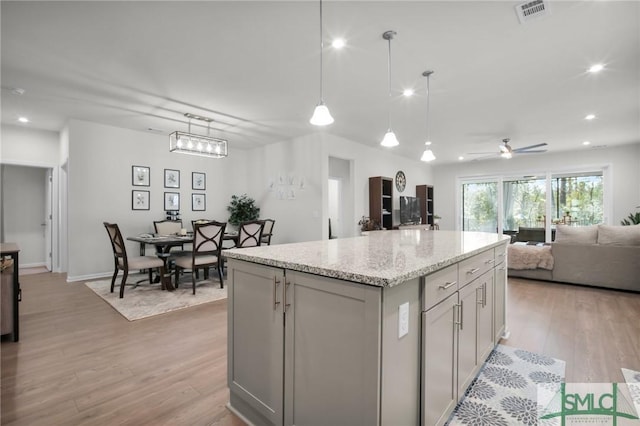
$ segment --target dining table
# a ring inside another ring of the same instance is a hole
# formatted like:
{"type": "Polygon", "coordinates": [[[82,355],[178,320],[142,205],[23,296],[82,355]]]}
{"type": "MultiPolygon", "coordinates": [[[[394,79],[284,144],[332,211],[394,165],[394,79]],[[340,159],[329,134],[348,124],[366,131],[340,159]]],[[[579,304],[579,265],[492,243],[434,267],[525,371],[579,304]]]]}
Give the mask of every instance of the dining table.
{"type": "MultiPolygon", "coordinates": [[[[156,249],[156,254],[164,260],[168,259],[172,247],[180,246],[193,243],[193,233],[188,233],[185,235],[177,234],[169,235],[147,234],[143,234],[135,236],[127,237],[127,240],[137,242],[140,244],[140,256],[145,256],[147,245],[153,245],[156,249]]],[[[232,241],[234,246],[237,245],[238,237],[238,232],[224,232],[223,241],[232,241]]]]}

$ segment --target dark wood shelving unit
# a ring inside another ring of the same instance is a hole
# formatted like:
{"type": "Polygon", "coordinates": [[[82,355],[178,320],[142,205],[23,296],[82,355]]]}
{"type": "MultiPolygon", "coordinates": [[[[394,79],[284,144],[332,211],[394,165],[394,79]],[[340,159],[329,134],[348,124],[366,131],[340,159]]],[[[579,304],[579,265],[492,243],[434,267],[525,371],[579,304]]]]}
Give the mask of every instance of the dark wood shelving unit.
{"type": "Polygon", "coordinates": [[[389,230],[393,228],[393,179],[385,177],[369,177],[369,215],[371,220],[374,220],[382,226],[382,228],[389,230]]]}
{"type": "Polygon", "coordinates": [[[434,187],[431,185],[416,185],[416,197],[420,199],[421,223],[423,224],[434,225],[434,187]]]}

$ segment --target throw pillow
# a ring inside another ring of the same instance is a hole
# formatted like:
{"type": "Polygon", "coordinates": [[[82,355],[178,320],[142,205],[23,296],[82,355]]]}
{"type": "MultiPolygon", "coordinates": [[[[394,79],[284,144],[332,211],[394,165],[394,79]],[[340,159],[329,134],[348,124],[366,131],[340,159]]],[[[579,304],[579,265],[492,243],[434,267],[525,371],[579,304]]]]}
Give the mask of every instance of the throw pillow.
{"type": "Polygon", "coordinates": [[[598,225],[598,244],[605,245],[640,246],[640,225],[624,226],[618,226],[598,225]]]}
{"type": "Polygon", "coordinates": [[[557,225],[556,230],[555,242],[558,243],[587,244],[596,244],[598,235],[598,225],[586,226],[557,225]]]}

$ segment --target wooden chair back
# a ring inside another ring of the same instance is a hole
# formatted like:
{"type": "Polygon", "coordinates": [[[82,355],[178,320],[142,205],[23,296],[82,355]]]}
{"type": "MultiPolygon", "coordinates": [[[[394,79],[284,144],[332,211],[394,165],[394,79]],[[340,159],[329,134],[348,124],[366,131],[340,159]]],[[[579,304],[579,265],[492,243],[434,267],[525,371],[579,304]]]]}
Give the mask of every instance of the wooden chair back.
{"type": "Polygon", "coordinates": [[[193,257],[204,255],[214,255],[218,257],[220,256],[226,223],[211,221],[203,222],[199,221],[194,224],[193,257]]]}
{"type": "Polygon", "coordinates": [[[153,223],[156,234],[161,235],[173,235],[177,234],[181,231],[182,227],[182,220],[175,220],[165,219],[167,220],[155,221],[153,223]]]}
{"type": "Polygon", "coordinates": [[[262,243],[267,243],[265,244],[270,245],[271,240],[273,233],[273,228],[275,223],[275,219],[264,219],[264,226],[261,241],[262,239],[262,243]]]}
{"type": "Polygon", "coordinates": [[[239,229],[238,237],[237,248],[253,247],[261,245],[262,235],[264,227],[264,221],[260,220],[255,220],[241,223],[239,229]]]}
{"type": "Polygon", "coordinates": [[[110,239],[114,256],[114,260],[116,265],[116,268],[120,267],[126,270],[128,266],[127,261],[127,257],[126,250],[123,238],[117,224],[111,224],[107,222],[103,222],[110,239]]]}

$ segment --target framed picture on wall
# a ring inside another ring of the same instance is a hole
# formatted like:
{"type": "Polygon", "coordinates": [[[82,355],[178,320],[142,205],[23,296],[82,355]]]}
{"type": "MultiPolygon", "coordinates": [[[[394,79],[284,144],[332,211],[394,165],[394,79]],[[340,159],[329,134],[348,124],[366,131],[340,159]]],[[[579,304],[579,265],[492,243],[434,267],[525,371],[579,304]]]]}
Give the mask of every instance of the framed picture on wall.
{"type": "Polygon", "coordinates": [[[171,169],[164,169],[164,188],[180,188],[180,171],[171,169]]]}
{"type": "Polygon", "coordinates": [[[201,172],[192,172],[192,189],[197,190],[205,190],[206,188],[206,174],[201,172]]]}
{"type": "Polygon", "coordinates": [[[145,166],[137,166],[133,165],[132,168],[132,186],[150,186],[150,168],[145,166]]]}
{"type": "Polygon", "coordinates": [[[205,211],[206,209],[206,196],[205,194],[197,193],[193,193],[192,196],[192,211],[205,211]]]}
{"type": "Polygon", "coordinates": [[[149,201],[150,197],[150,191],[142,190],[132,190],[132,210],[150,210],[150,205],[149,201]]]}
{"type": "Polygon", "coordinates": [[[164,192],[164,211],[175,211],[180,210],[180,194],[176,192],[164,192]]]}

